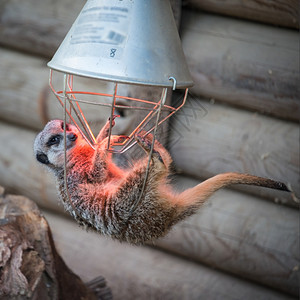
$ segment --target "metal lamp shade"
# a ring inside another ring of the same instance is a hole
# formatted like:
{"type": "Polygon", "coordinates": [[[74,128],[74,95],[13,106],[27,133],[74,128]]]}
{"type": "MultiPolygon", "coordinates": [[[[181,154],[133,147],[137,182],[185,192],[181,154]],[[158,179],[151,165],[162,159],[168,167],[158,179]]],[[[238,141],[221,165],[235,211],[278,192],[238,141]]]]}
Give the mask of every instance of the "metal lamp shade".
{"type": "Polygon", "coordinates": [[[193,84],[185,59],[171,8],[168,0],[88,0],[62,43],[53,58],[48,64],[50,68],[65,73],[124,83],[166,87],[173,87],[173,82],[168,78],[173,77],[176,81],[176,88],[187,88],[193,84]]]}

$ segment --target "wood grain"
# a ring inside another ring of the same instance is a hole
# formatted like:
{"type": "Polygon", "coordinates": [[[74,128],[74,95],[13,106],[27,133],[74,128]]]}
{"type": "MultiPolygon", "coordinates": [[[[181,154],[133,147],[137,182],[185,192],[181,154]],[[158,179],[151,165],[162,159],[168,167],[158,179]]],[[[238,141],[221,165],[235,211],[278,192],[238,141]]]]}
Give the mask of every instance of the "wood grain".
{"type": "Polygon", "coordinates": [[[41,166],[36,162],[33,151],[33,145],[34,139],[37,133],[33,131],[27,130],[17,126],[13,126],[6,123],[0,123],[0,138],[1,142],[0,161],[0,185],[4,186],[8,193],[19,194],[23,195],[35,201],[38,205],[47,207],[53,210],[63,212],[63,209],[61,205],[59,207],[55,182],[52,176],[41,166]]]}
{"type": "Polygon", "coordinates": [[[299,2],[295,0],[275,1],[277,0],[250,0],[246,1],[238,0],[227,0],[223,1],[217,0],[188,0],[187,4],[192,7],[202,10],[235,17],[242,18],[270,24],[295,28],[299,28],[299,2]]]}
{"type": "Polygon", "coordinates": [[[70,0],[58,1],[46,0],[40,1],[28,0],[20,2],[16,0],[1,1],[0,12],[0,44],[46,57],[52,57],[58,46],[60,44],[85,3],[79,0],[75,1],[70,0]]]}
{"type": "MultiPolygon", "coordinates": [[[[299,295],[298,285],[299,281],[298,268],[300,264],[300,257],[298,249],[298,223],[299,215],[297,210],[272,204],[252,196],[224,189],[212,196],[209,202],[200,209],[197,214],[176,226],[164,239],[160,240],[156,244],[166,250],[221,270],[271,287],[285,292],[295,296],[299,295]]],[[[185,177],[177,177],[174,183],[178,190],[184,190],[199,183],[197,180],[185,177]]]]}
{"type": "Polygon", "coordinates": [[[88,300],[108,300],[112,299],[110,290],[106,287],[104,278],[94,280],[94,289],[87,288],[80,278],[71,271],[57,253],[48,224],[35,204],[31,201],[23,196],[9,195],[2,195],[0,198],[0,235],[1,239],[0,248],[1,253],[0,262],[1,267],[0,282],[0,295],[1,299],[45,299],[43,300],[65,299],[65,300],[78,298],[88,300]]]}
{"type": "Polygon", "coordinates": [[[164,299],[168,300],[187,299],[245,299],[291,299],[291,297],[252,283],[216,271],[192,262],[157,250],[144,247],[136,247],[109,240],[82,229],[72,222],[68,221],[46,212],[46,217],[51,227],[56,245],[67,264],[85,280],[88,280],[101,270],[113,292],[114,299],[164,299]]]}
{"type": "MultiPolygon", "coordinates": [[[[41,58],[22,53],[0,48],[0,119],[36,130],[41,130],[47,122],[52,119],[63,119],[63,109],[49,87],[49,70],[46,65],[46,60],[41,58]]],[[[114,129],[114,134],[120,134],[129,135],[140,121],[143,119],[148,111],[119,109],[117,108],[114,113],[121,116],[117,120],[114,129]]],[[[96,136],[110,115],[111,111],[110,107],[98,106],[80,103],[80,106],[94,133],[96,136]]],[[[107,82],[79,77],[74,78],[75,90],[108,93],[113,94],[113,85],[107,82]]],[[[162,89],[156,88],[138,87],[134,89],[127,85],[119,85],[118,91],[120,95],[127,95],[153,101],[159,101],[162,89]]],[[[53,72],[53,85],[55,90],[63,90],[63,75],[58,72],[53,72]]],[[[103,97],[83,98],[83,95],[79,99],[110,104],[112,99],[108,97],[103,97]]],[[[132,105],[128,100],[122,99],[115,102],[120,105],[132,105]]],[[[165,122],[158,132],[167,132],[167,122],[165,122]]],[[[170,102],[171,98],[169,96],[166,103],[170,102]]],[[[162,137],[165,140],[167,136],[162,137]]]]}
{"type": "MultiPolygon", "coordinates": [[[[41,58],[32,56],[25,54],[0,48],[0,106],[1,104],[0,118],[6,121],[37,130],[42,129],[47,121],[54,119],[63,119],[63,109],[49,87],[49,70],[46,65],[46,60],[41,58]]],[[[101,107],[97,109],[94,105],[86,105],[82,104],[81,106],[88,120],[97,127],[101,128],[101,125],[106,121],[110,114],[110,110],[101,107]]],[[[77,89],[82,90],[91,90],[96,91],[102,88],[102,92],[111,92],[111,85],[97,80],[88,80],[80,77],[80,81],[77,85],[77,89]]],[[[57,72],[53,73],[53,85],[56,90],[63,90],[63,75],[57,72]]],[[[122,127],[127,129],[130,119],[124,123],[122,127]]],[[[122,118],[117,120],[123,122],[122,118]]]]}
{"type": "MultiPolygon", "coordinates": [[[[41,1],[29,0],[19,2],[16,0],[7,0],[0,3],[0,44],[23,51],[40,55],[48,58],[52,57],[72,25],[85,3],[85,1],[77,0],[65,0],[59,1],[45,0],[41,1]]],[[[181,0],[170,0],[176,22],[179,26],[181,15],[181,0]]]]}
{"type": "MultiPolygon", "coordinates": [[[[195,82],[193,93],[222,101],[286,119],[299,120],[300,109],[299,98],[299,64],[295,63],[298,59],[299,48],[297,31],[290,30],[205,14],[183,10],[183,16],[181,38],[189,66],[195,82]]],[[[71,6],[69,0],[55,2],[48,0],[37,3],[33,0],[27,0],[19,3],[15,0],[7,0],[2,5],[0,21],[0,44],[27,52],[50,58],[58,47],[74,20],[83,4],[80,0],[74,1],[71,6]]],[[[174,1],[175,6],[179,5],[181,1],[174,1]]],[[[181,17],[177,12],[176,17],[181,17]]]]}
{"type": "MultiPolygon", "coordinates": [[[[170,125],[170,151],[176,165],[181,172],[203,179],[223,172],[236,172],[247,173],[288,183],[299,197],[300,193],[299,156],[299,126],[292,122],[288,122],[218,104],[214,104],[194,98],[189,98],[186,104],[174,117],[170,125]]],[[[242,190],[280,202],[284,202],[293,205],[298,205],[293,199],[290,194],[264,188],[250,187],[246,189],[242,190]]]]}
{"type": "Polygon", "coordinates": [[[184,9],[181,30],[182,44],[190,71],[195,84],[191,92],[196,96],[201,96],[220,101],[251,110],[289,120],[298,121],[300,114],[299,64],[297,62],[299,58],[299,50],[298,35],[296,31],[261,25],[244,21],[210,15],[184,9]]]}

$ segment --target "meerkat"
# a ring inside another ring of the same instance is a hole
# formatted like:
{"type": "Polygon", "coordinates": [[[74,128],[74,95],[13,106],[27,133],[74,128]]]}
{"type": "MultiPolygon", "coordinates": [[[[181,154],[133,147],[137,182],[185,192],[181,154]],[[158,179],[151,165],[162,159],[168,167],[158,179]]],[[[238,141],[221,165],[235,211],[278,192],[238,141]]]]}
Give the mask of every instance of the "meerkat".
{"type": "MultiPolygon", "coordinates": [[[[159,142],[155,141],[153,154],[144,191],[140,199],[148,161],[147,156],[135,162],[131,169],[122,169],[113,162],[112,155],[107,149],[109,129],[109,120],[104,126],[97,137],[97,144],[95,150],[91,148],[73,124],[65,124],[59,120],[52,120],[46,124],[45,128],[37,136],[34,143],[34,152],[37,160],[54,173],[58,186],[59,195],[66,209],[80,224],[94,229],[104,235],[123,241],[135,244],[142,244],[146,242],[153,241],[165,235],[173,225],[193,214],[200,208],[215,191],[232,184],[246,184],[266,187],[285,191],[289,191],[285,184],[273,180],[245,174],[235,173],[225,173],[217,175],[181,193],[174,192],[168,180],[172,160],[170,154],[159,142]],[[66,163],[64,159],[64,126],[66,126],[66,163]],[[67,172],[66,181],[67,189],[64,178],[64,169],[65,163],[67,172]],[[133,210],[133,204],[139,199],[137,207],[133,210]]],[[[136,140],[143,149],[149,153],[153,137],[150,133],[145,137],[137,136],[136,140]]],[[[110,141],[118,141],[121,137],[112,135],[110,141]]]]}

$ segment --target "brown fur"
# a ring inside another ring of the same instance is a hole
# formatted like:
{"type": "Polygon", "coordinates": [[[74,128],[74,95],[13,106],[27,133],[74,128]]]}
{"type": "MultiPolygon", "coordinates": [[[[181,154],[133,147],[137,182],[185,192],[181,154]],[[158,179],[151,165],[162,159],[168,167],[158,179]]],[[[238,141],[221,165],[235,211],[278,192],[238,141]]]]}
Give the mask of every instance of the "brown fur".
{"type": "MultiPolygon", "coordinates": [[[[135,244],[143,243],[154,240],[166,234],[174,224],[192,214],[217,190],[231,184],[249,184],[284,190],[288,190],[284,184],[272,180],[245,174],[233,173],[220,174],[211,178],[196,186],[181,193],[174,193],[168,182],[169,168],[172,160],[167,150],[156,141],[154,148],[154,152],[144,193],[137,207],[133,210],[133,205],[140,195],[144,181],[147,163],[147,157],[135,163],[132,169],[128,170],[121,169],[114,164],[111,158],[111,154],[106,150],[109,121],[104,127],[97,138],[98,143],[95,151],[89,146],[79,133],[75,126],[67,125],[66,139],[67,143],[67,191],[64,182],[63,135],[63,121],[55,120],[49,122],[35,140],[34,151],[38,160],[48,166],[54,173],[57,180],[59,193],[65,207],[80,224],[90,227],[110,237],[135,244]],[[59,141],[53,144],[55,135],[59,141]],[[67,192],[69,193],[72,206],[69,202],[67,192]]],[[[152,136],[148,135],[145,139],[137,138],[140,145],[149,151],[147,145],[151,144],[152,136]]],[[[118,139],[118,136],[112,136],[112,139],[118,139]]]]}

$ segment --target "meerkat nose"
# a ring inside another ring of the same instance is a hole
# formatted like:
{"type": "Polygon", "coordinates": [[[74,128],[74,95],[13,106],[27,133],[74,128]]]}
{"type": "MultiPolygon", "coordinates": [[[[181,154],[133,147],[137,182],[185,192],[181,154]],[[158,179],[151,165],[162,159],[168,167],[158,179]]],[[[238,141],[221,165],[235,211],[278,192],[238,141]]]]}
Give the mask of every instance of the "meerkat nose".
{"type": "MultiPolygon", "coordinates": [[[[70,130],[69,126],[70,125],[66,123],[66,131],[69,131],[70,130]]],[[[62,130],[64,130],[64,123],[62,120],[61,125],[62,130]]]]}
{"type": "Polygon", "coordinates": [[[50,163],[48,159],[47,155],[46,155],[43,153],[37,153],[36,155],[36,159],[41,163],[45,164],[49,164],[50,163]]]}

